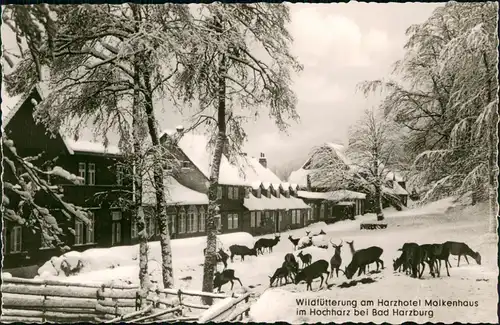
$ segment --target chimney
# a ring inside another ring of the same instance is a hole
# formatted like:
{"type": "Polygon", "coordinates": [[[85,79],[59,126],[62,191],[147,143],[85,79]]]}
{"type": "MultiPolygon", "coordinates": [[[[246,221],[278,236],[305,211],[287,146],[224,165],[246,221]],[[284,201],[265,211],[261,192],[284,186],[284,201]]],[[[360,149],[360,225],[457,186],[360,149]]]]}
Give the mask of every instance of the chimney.
{"type": "Polygon", "coordinates": [[[266,158],[264,153],[260,153],[259,163],[265,168],[267,168],[267,158],[266,158]]]}
{"type": "Polygon", "coordinates": [[[182,125],[178,125],[176,128],[176,130],[179,134],[180,133],[184,131],[184,127],[182,125]]]}

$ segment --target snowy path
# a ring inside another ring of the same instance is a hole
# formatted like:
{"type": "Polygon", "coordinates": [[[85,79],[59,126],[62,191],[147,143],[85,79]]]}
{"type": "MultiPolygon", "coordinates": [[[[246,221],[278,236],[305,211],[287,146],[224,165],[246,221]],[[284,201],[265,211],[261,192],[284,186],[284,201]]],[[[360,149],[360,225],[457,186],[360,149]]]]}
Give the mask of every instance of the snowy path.
{"type": "MultiPolygon", "coordinates": [[[[354,221],[347,221],[314,227],[313,233],[323,229],[335,244],[344,241],[342,252],[342,268],[350,262],[351,256],[346,240],[354,240],[355,249],[376,245],[384,249],[383,258],[386,268],[380,273],[370,275],[376,282],[343,288],[337,286],[347,281],[342,274],[340,279],[333,277],[328,282],[334,286],[317,291],[319,280],[313,283],[313,292],[304,292],[307,284],[291,285],[269,288],[269,276],[281,265],[285,254],[294,251],[287,235],[298,237],[305,235],[305,229],[299,229],[281,234],[281,240],[275,247],[273,253],[266,253],[257,257],[247,257],[243,263],[237,256],[232,264],[229,260],[228,268],[234,269],[236,276],[240,278],[246,290],[250,290],[258,298],[251,311],[252,320],[265,322],[286,321],[291,323],[341,321],[374,322],[388,321],[397,323],[407,320],[419,322],[450,322],[454,321],[471,322],[497,322],[496,310],[497,292],[495,288],[497,274],[497,236],[482,235],[487,231],[486,207],[473,207],[445,213],[445,209],[439,206],[397,212],[393,211],[387,213],[388,229],[370,231],[358,229],[361,222],[375,219],[374,215],[365,215],[354,221]],[[432,307],[433,317],[381,316],[331,316],[297,315],[297,303],[295,298],[321,298],[366,300],[387,299],[465,299],[479,302],[478,308],[464,307],[432,307]],[[392,261],[398,254],[397,250],[403,243],[411,241],[419,243],[440,243],[448,240],[464,241],[482,254],[482,266],[477,265],[473,259],[469,258],[470,266],[462,259],[460,268],[456,268],[456,258],[451,258],[450,278],[442,266],[442,278],[432,278],[426,270],[422,279],[418,280],[392,272],[392,261]]],[[[137,283],[137,245],[107,249],[85,251],[86,268],[81,273],[67,280],[100,282],[121,281],[137,283]]],[[[177,288],[201,289],[204,238],[194,238],[186,240],[173,240],[174,273],[177,288]]],[[[150,261],[150,271],[156,281],[161,284],[159,243],[154,241],[151,245],[151,254],[155,261],[150,261]]],[[[248,233],[225,235],[225,248],[234,243],[252,245],[254,240],[248,233]]],[[[320,259],[330,260],[333,253],[333,247],[327,250],[311,247],[304,250],[313,256],[313,261],[320,259]]],[[[234,292],[239,292],[243,289],[236,282],[234,292]]],[[[222,289],[227,292],[230,287],[228,283],[222,289]]]]}

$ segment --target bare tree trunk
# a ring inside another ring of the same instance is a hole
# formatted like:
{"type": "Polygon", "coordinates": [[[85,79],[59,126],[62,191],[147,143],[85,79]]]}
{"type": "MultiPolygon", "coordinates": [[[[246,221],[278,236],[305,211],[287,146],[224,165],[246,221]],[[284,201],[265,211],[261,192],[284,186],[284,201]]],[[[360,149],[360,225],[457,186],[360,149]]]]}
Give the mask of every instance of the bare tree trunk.
{"type": "MultiPolygon", "coordinates": [[[[142,300],[141,301],[144,308],[146,301],[147,293],[150,287],[150,280],[148,270],[148,238],[144,214],[142,208],[142,180],[143,172],[141,156],[141,147],[140,143],[141,139],[140,132],[140,121],[138,105],[139,95],[138,90],[134,91],[133,116],[133,147],[134,151],[133,156],[134,168],[133,172],[134,192],[134,215],[137,227],[139,242],[139,276],[142,300]]],[[[138,84],[137,76],[135,81],[138,84]]]]}
{"type": "Polygon", "coordinates": [[[489,154],[489,182],[488,186],[489,196],[490,213],[489,232],[493,233],[497,233],[498,213],[498,192],[497,194],[498,186],[498,168],[497,164],[498,158],[498,117],[495,112],[493,119],[492,127],[490,131],[489,140],[490,147],[489,154]]]}
{"type": "MultiPolygon", "coordinates": [[[[155,161],[153,168],[153,181],[155,189],[156,201],[156,210],[160,231],[160,240],[162,259],[162,275],[164,288],[171,288],[173,285],[173,273],[172,260],[171,243],[166,210],[166,204],[163,167],[162,166],[162,161],[155,161]]],[[[147,117],[147,122],[149,131],[153,146],[161,151],[158,134],[156,127],[156,120],[154,116],[152,102],[152,97],[147,97],[145,102],[147,117]]]]}
{"type": "Polygon", "coordinates": [[[375,212],[377,216],[377,220],[380,221],[384,220],[382,200],[382,190],[380,186],[379,185],[375,185],[375,189],[374,206],[374,212],[375,212]]]}
{"type": "MultiPolygon", "coordinates": [[[[209,200],[208,211],[206,220],[207,244],[204,265],[202,291],[209,292],[213,292],[213,280],[216,267],[216,244],[217,240],[215,222],[215,216],[219,211],[217,199],[217,191],[220,167],[223,152],[226,139],[226,119],[225,115],[226,110],[225,103],[226,84],[224,76],[226,69],[226,61],[224,56],[220,60],[219,75],[219,82],[218,89],[219,93],[218,104],[218,133],[215,146],[214,155],[212,159],[209,192],[209,200]]],[[[212,305],[212,298],[205,296],[202,300],[205,305],[212,305]]]]}

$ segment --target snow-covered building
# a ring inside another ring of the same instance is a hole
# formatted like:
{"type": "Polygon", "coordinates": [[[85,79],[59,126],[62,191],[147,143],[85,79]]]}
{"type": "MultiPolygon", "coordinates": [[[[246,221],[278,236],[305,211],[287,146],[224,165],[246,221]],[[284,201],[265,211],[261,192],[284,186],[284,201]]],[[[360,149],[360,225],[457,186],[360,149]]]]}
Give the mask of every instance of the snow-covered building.
{"type": "MultiPolygon", "coordinates": [[[[255,234],[270,233],[284,230],[288,228],[297,228],[306,225],[311,216],[309,207],[298,197],[297,186],[281,181],[267,166],[267,160],[263,153],[259,158],[241,155],[230,162],[227,156],[223,154],[220,167],[217,197],[220,201],[220,211],[217,217],[217,225],[221,233],[245,231],[255,234]]],[[[166,178],[165,183],[167,190],[168,213],[171,219],[171,232],[175,238],[203,235],[205,231],[204,226],[205,215],[208,208],[208,193],[212,152],[208,137],[194,132],[184,132],[181,126],[174,130],[165,130],[161,135],[161,143],[168,148],[178,162],[166,178]]],[[[154,204],[154,197],[151,201],[144,193],[145,204],[154,204]]]]}
{"type": "MultiPolygon", "coordinates": [[[[314,210],[313,215],[321,220],[330,218],[337,219],[344,217],[364,214],[371,207],[368,193],[363,189],[354,188],[331,190],[335,187],[330,184],[326,187],[324,182],[311,177],[314,173],[314,160],[311,155],[302,166],[297,170],[292,172],[289,177],[289,182],[294,182],[300,187],[299,196],[312,206],[314,210]]],[[[398,198],[398,204],[406,205],[409,194],[406,189],[406,182],[399,172],[388,172],[386,179],[386,184],[382,187],[383,192],[389,196],[398,198]]],[[[348,169],[355,172],[358,176],[363,177],[363,173],[357,165],[350,161],[346,154],[346,150],[345,146],[334,143],[325,143],[324,148],[330,150],[330,156],[348,169]]],[[[392,202],[388,200],[384,200],[384,205],[388,205],[392,202]]]]}
{"type": "MultiPolygon", "coordinates": [[[[351,218],[355,216],[364,214],[365,210],[365,206],[366,194],[352,190],[343,189],[339,189],[332,191],[332,186],[325,186],[321,181],[311,177],[314,171],[314,163],[311,155],[300,168],[290,174],[288,181],[298,184],[299,188],[298,195],[306,201],[313,209],[313,218],[317,220],[323,220],[327,222],[334,222],[346,218],[351,218]]],[[[345,154],[345,147],[339,144],[333,143],[326,143],[324,148],[332,151],[330,156],[348,167],[351,163],[345,154]]]]}
{"type": "MultiPolygon", "coordinates": [[[[47,91],[42,84],[38,84],[22,96],[14,107],[2,116],[2,133],[12,140],[20,157],[40,156],[33,164],[40,168],[51,168],[56,165],[73,174],[79,176],[84,180],[75,185],[64,178],[48,174],[46,180],[52,185],[58,187],[63,196],[64,201],[89,209],[92,224],[88,226],[81,221],[66,217],[55,206],[52,213],[58,220],[59,225],[64,229],[71,228],[75,230],[75,234],[68,233],[63,240],[74,250],[83,250],[94,247],[107,247],[115,245],[129,244],[130,219],[127,213],[112,203],[126,197],[130,191],[123,177],[120,162],[122,158],[118,147],[111,145],[105,147],[101,144],[87,141],[78,141],[61,131],[54,135],[49,135],[43,125],[35,122],[33,115],[35,105],[47,97],[47,91]]],[[[30,229],[8,218],[3,218],[4,268],[7,269],[31,265],[59,254],[58,250],[42,240],[42,234],[37,230],[30,229]]],[[[45,200],[44,207],[48,204],[45,200]]]]}

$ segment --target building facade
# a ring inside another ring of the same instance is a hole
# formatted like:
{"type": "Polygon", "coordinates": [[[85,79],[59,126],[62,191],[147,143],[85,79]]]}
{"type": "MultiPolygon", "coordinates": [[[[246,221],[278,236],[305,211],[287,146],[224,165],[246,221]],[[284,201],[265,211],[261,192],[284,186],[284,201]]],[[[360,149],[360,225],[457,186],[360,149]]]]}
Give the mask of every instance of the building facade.
{"type": "MultiPolygon", "coordinates": [[[[64,201],[88,209],[92,224],[88,225],[72,217],[68,219],[60,209],[51,206],[50,198],[44,197],[35,197],[35,201],[42,202],[44,206],[48,206],[62,228],[73,228],[75,233],[61,238],[73,250],[81,251],[95,247],[107,247],[128,242],[125,233],[130,231],[129,226],[130,216],[113,204],[118,198],[126,196],[129,188],[123,181],[120,170],[121,157],[117,147],[108,147],[84,141],[75,141],[66,137],[60,132],[54,135],[48,134],[44,126],[35,122],[33,112],[36,103],[43,99],[43,91],[39,85],[26,94],[2,121],[2,130],[7,137],[13,141],[18,155],[23,158],[39,156],[33,165],[50,170],[57,165],[70,173],[80,176],[83,180],[76,184],[56,175],[46,175],[46,180],[63,199],[64,201]]],[[[60,255],[60,250],[43,241],[40,231],[30,229],[4,216],[2,220],[3,224],[3,237],[4,269],[8,270],[43,262],[55,255],[60,255]]],[[[9,169],[3,164],[4,181],[9,181],[9,169]]]]}

